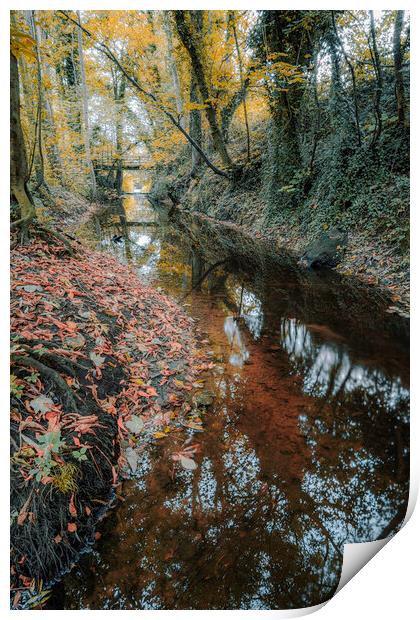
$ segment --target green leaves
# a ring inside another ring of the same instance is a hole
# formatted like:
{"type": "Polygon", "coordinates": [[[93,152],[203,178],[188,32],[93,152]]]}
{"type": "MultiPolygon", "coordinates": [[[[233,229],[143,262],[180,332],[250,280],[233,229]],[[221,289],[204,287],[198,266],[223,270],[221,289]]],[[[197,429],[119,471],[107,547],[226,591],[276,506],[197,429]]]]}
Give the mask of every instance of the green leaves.
{"type": "Polygon", "coordinates": [[[87,460],[87,454],[86,456],[87,448],[85,447],[83,447],[78,450],[73,450],[72,455],[72,457],[79,461],[79,462],[87,460]]]}
{"type": "Polygon", "coordinates": [[[17,383],[17,379],[16,375],[12,374],[10,376],[10,393],[14,396],[20,399],[22,395],[23,391],[23,385],[17,383]]]}

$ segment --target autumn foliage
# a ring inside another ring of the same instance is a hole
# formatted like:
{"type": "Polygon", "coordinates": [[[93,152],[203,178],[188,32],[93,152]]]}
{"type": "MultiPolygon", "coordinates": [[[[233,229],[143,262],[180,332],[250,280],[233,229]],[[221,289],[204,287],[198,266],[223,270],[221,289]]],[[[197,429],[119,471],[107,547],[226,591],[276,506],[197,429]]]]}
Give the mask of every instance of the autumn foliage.
{"type": "Polygon", "coordinates": [[[134,447],[145,441],[155,441],[178,428],[180,406],[193,394],[198,372],[208,366],[195,345],[192,320],[172,301],[157,291],[141,285],[136,274],[107,255],[88,252],[78,247],[75,257],[69,257],[64,247],[35,238],[29,246],[15,248],[12,254],[12,368],[11,385],[12,399],[11,422],[12,448],[12,571],[15,587],[33,585],[35,580],[51,577],[70,563],[86,540],[95,536],[94,523],[110,499],[109,490],[118,483],[119,471],[127,465],[120,453],[120,443],[134,447]]]}

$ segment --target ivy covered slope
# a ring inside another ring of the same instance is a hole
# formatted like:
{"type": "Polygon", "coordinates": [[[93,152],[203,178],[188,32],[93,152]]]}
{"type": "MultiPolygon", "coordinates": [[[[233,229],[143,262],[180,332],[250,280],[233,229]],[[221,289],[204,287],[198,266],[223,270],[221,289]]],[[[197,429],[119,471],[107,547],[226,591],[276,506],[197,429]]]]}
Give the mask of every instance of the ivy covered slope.
{"type": "Polygon", "coordinates": [[[16,597],[24,586],[41,591],[42,581],[54,577],[74,560],[82,547],[95,536],[95,523],[107,504],[125,461],[120,448],[121,440],[134,447],[139,441],[158,440],[174,429],[180,407],[192,392],[198,373],[208,366],[196,347],[192,321],[177,305],[159,292],[142,286],[133,272],[107,255],[89,252],[74,243],[72,257],[63,245],[48,243],[36,236],[27,246],[16,245],[12,252],[12,296],[11,457],[12,587],[16,597]]]}

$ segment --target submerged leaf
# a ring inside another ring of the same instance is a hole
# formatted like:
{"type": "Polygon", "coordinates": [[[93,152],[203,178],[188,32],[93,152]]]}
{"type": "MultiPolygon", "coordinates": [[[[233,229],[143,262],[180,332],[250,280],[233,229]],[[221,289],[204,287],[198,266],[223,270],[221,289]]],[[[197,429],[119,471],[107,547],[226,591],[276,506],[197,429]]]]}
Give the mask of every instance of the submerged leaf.
{"type": "Polygon", "coordinates": [[[136,471],[137,467],[138,459],[138,455],[136,451],[132,448],[128,447],[125,452],[125,456],[130,467],[133,472],[136,471]]]}
{"type": "Polygon", "coordinates": [[[196,469],[197,467],[197,463],[192,459],[188,457],[181,455],[179,459],[183,468],[191,471],[196,469]]]}
{"type": "Polygon", "coordinates": [[[136,434],[140,433],[143,429],[144,427],[144,423],[142,419],[138,416],[133,415],[131,419],[126,422],[125,423],[126,428],[131,432],[135,434],[136,434]]]}

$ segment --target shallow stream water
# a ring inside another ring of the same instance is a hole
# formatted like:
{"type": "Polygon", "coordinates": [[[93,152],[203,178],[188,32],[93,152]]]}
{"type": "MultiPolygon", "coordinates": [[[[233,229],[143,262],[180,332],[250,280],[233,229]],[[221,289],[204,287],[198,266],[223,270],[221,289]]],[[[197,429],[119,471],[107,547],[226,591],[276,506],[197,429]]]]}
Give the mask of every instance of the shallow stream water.
{"type": "Polygon", "coordinates": [[[408,495],[409,394],[408,389],[408,323],[385,312],[386,305],[378,295],[333,274],[300,272],[289,258],[272,252],[262,241],[245,236],[235,226],[217,226],[207,219],[184,214],[167,215],[152,208],[145,194],[125,196],[120,207],[106,207],[79,232],[90,243],[134,265],[141,279],[175,297],[196,321],[205,346],[213,355],[214,369],[208,381],[216,400],[204,418],[204,432],[184,431],[145,449],[137,476],[122,483],[122,500],[98,526],[103,536],[56,588],[50,605],[57,609],[274,609],[312,606],[331,597],[340,579],[343,543],[374,540],[395,532],[404,519],[408,495]],[[195,472],[176,467],[170,456],[189,435],[200,445],[195,472]]]}

